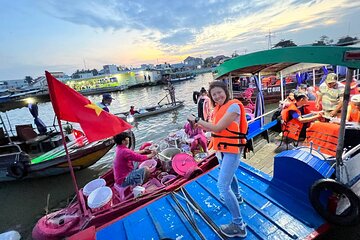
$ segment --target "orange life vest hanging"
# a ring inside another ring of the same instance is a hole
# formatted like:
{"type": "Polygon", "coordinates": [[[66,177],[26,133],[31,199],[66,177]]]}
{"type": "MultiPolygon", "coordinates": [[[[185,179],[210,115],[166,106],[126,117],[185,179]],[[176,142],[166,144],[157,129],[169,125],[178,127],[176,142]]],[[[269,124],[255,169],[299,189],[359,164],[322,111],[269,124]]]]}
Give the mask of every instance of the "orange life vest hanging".
{"type": "Polygon", "coordinates": [[[290,103],[290,105],[281,112],[282,120],[283,120],[282,127],[283,136],[289,138],[296,140],[298,140],[300,135],[301,130],[304,124],[299,121],[299,120],[294,118],[290,120],[290,111],[294,111],[300,116],[301,116],[301,112],[300,111],[294,103],[290,103]]]}
{"type": "Polygon", "coordinates": [[[239,100],[233,99],[235,100],[230,100],[222,106],[216,106],[214,109],[214,124],[218,123],[226,113],[228,109],[231,105],[235,103],[239,105],[240,109],[240,121],[239,125],[235,120],[225,129],[219,132],[212,133],[211,143],[210,141],[209,147],[217,151],[223,152],[234,153],[239,153],[239,149],[241,146],[245,146],[246,142],[246,136],[248,128],[247,120],[246,119],[246,115],[243,104],[239,100]]]}
{"type": "Polygon", "coordinates": [[[360,123],[360,112],[358,108],[352,103],[350,103],[348,111],[349,117],[348,121],[353,122],[355,122],[360,123]]]}
{"type": "Polygon", "coordinates": [[[318,122],[314,122],[307,130],[307,136],[306,141],[308,144],[313,143],[313,148],[316,149],[320,149],[320,152],[333,156],[336,156],[336,150],[338,141],[338,137],[340,126],[339,124],[329,123],[318,122]]]}

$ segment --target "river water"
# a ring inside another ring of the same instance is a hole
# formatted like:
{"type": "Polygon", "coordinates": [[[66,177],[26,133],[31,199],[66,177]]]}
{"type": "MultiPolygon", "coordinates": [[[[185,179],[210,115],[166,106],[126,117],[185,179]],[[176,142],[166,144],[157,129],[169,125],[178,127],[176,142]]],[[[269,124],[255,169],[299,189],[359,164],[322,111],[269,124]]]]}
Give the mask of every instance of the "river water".
{"type": "MultiPolygon", "coordinates": [[[[19,231],[23,239],[31,239],[31,231],[37,220],[45,214],[46,209],[52,211],[57,208],[65,206],[71,199],[74,194],[74,188],[69,174],[62,175],[38,179],[32,179],[15,182],[4,182],[0,183],[0,196],[1,200],[0,221],[0,233],[10,230],[15,230],[19,231]]],[[[187,115],[191,113],[197,114],[197,108],[192,99],[192,95],[193,91],[198,91],[203,87],[208,88],[208,83],[213,80],[212,73],[198,75],[195,79],[173,84],[176,90],[176,99],[185,101],[185,106],[175,111],[150,117],[133,124],[134,126],[133,130],[136,137],[136,143],[137,147],[147,141],[158,141],[170,132],[182,128],[186,121],[187,115]]],[[[163,103],[167,102],[166,93],[163,86],[153,86],[149,87],[130,89],[120,92],[111,93],[114,99],[109,109],[113,113],[128,111],[129,106],[133,105],[138,108],[157,104],[160,100],[164,98],[163,103]]],[[[112,166],[112,162],[115,153],[113,148],[102,158],[98,162],[86,169],[76,172],[77,181],[80,188],[93,179],[103,174],[112,166]]],[[[24,124],[33,124],[33,119],[28,109],[24,108],[7,111],[7,115],[13,130],[15,125],[24,124]]],[[[47,126],[53,126],[54,113],[50,102],[38,103],[39,111],[39,116],[47,126]]],[[[87,96],[93,102],[101,102],[101,95],[87,96]]],[[[3,119],[7,122],[6,116],[2,115],[3,119]]]]}

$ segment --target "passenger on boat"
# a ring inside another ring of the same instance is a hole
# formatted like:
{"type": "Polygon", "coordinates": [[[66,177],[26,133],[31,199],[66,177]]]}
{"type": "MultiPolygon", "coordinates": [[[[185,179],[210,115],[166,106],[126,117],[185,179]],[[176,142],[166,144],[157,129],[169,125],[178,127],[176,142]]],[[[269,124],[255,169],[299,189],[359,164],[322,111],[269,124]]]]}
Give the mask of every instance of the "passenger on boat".
{"type": "Polygon", "coordinates": [[[310,101],[315,101],[316,99],[316,94],[314,88],[315,87],[310,86],[308,87],[307,88],[307,96],[310,101]]]}
{"type": "Polygon", "coordinates": [[[294,119],[297,119],[300,123],[302,128],[300,134],[300,138],[305,138],[306,136],[306,128],[309,127],[309,124],[305,124],[303,123],[308,123],[316,120],[322,117],[322,112],[316,113],[311,113],[304,107],[308,104],[308,99],[305,93],[301,92],[295,92],[294,94],[296,102],[295,103],[291,103],[286,107],[282,110],[281,114],[283,123],[285,124],[289,122],[294,119]]]}
{"type": "Polygon", "coordinates": [[[344,86],[340,83],[338,81],[337,75],[334,73],[329,73],[326,78],[324,82],[319,86],[319,91],[317,92],[316,107],[316,108],[320,109],[320,102],[321,102],[325,117],[336,117],[341,112],[342,102],[343,102],[344,86]]]}
{"type": "Polygon", "coordinates": [[[175,89],[172,83],[171,84],[171,80],[169,78],[167,88],[164,89],[167,90],[169,93],[172,105],[176,105],[175,90],[175,89]]]}
{"type": "Polygon", "coordinates": [[[113,99],[111,95],[110,93],[106,93],[102,95],[102,101],[97,105],[100,107],[105,111],[109,112],[109,110],[108,106],[110,106],[112,102],[112,100],[114,100],[114,97],[113,99]]]}
{"type": "Polygon", "coordinates": [[[129,143],[130,135],[126,132],[122,132],[114,137],[114,140],[117,145],[116,150],[116,154],[113,165],[115,183],[119,187],[125,187],[130,185],[134,186],[141,185],[147,181],[150,174],[150,171],[148,167],[141,168],[139,169],[135,169],[134,162],[142,162],[155,156],[157,152],[144,149],[137,152],[132,150],[127,147],[129,143]]]}
{"type": "Polygon", "coordinates": [[[198,112],[198,117],[202,119],[202,120],[209,121],[211,112],[211,109],[210,98],[208,97],[206,89],[203,86],[200,91],[200,95],[197,100],[198,112]]]}
{"type": "Polygon", "coordinates": [[[192,122],[187,122],[184,127],[185,131],[185,132],[187,135],[192,141],[190,144],[190,151],[194,154],[195,151],[198,150],[202,150],[203,152],[207,152],[207,140],[204,132],[201,128],[197,126],[192,122]]]}
{"type": "Polygon", "coordinates": [[[138,114],[141,113],[137,110],[135,110],[134,106],[131,106],[129,111],[130,115],[138,114]]]}
{"type": "Polygon", "coordinates": [[[360,123],[360,94],[358,94],[351,97],[351,101],[348,107],[347,117],[347,121],[352,122],[360,123]]]}
{"type": "Polygon", "coordinates": [[[316,100],[316,97],[313,92],[312,92],[310,91],[314,89],[312,87],[312,89],[311,88],[309,93],[309,90],[308,91],[309,87],[305,84],[301,84],[299,87],[298,91],[301,92],[305,93],[307,95],[308,99],[308,100],[312,101],[316,100]]]}
{"type": "Polygon", "coordinates": [[[214,114],[213,123],[207,122],[199,118],[192,115],[188,116],[188,120],[193,122],[204,129],[212,132],[211,142],[209,146],[216,151],[216,155],[220,163],[220,170],[218,180],[218,186],[220,194],[220,199],[224,201],[232,216],[232,222],[228,224],[222,225],[220,227],[221,232],[228,237],[243,237],[247,236],[246,225],[243,220],[240,210],[239,205],[243,200],[240,194],[239,187],[235,172],[240,163],[242,152],[246,143],[247,122],[244,107],[239,100],[230,100],[230,95],[226,83],[218,81],[210,83],[209,91],[209,95],[211,102],[214,107],[214,114]]]}
{"type": "Polygon", "coordinates": [[[280,106],[278,106],[282,109],[283,109],[289,106],[291,102],[292,103],[296,103],[296,101],[294,95],[294,93],[297,91],[294,89],[292,89],[288,96],[284,101],[280,101],[280,106]]]}

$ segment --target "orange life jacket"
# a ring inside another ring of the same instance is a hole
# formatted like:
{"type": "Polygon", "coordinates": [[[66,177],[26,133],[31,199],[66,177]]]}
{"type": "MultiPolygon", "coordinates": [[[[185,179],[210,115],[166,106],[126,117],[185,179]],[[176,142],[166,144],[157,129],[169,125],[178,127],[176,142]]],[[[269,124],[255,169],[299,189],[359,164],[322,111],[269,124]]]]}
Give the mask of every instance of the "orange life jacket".
{"type": "Polygon", "coordinates": [[[214,116],[213,123],[216,124],[220,121],[227,111],[230,106],[235,103],[239,105],[240,109],[240,124],[234,121],[225,129],[219,132],[212,133],[211,141],[209,147],[217,151],[223,152],[234,153],[239,153],[239,149],[241,146],[245,146],[246,142],[246,136],[248,128],[247,120],[246,119],[246,115],[243,104],[239,100],[233,99],[235,100],[230,100],[222,106],[216,106],[214,109],[214,116]]]}
{"type": "Polygon", "coordinates": [[[353,122],[355,122],[360,123],[360,112],[358,108],[352,103],[351,102],[348,109],[348,113],[349,117],[348,121],[353,122]]]}
{"type": "Polygon", "coordinates": [[[350,90],[350,94],[352,95],[359,94],[358,84],[357,84],[356,80],[352,82],[351,83],[350,90]]]}
{"type": "Polygon", "coordinates": [[[320,147],[320,152],[333,156],[336,156],[336,150],[338,141],[338,137],[340,125],[332,123],[316,122],[315,122],[311,124],[311,125],[307,130],[306,136],[307,135],[306,141],[308,144],[313,143],[313,148],[315,149],[319,149],[320,147]]]}
{"type": "Polygon", "coordinates": [[[300,111],[295,104],[296,103],[290,102],[288,106],[281,111],[281,116],[283,121],[285,122],[289,122],[290,116],[290,111],[294,111],[298,113],[299,115],[300,116],[301,116],[301,112],[300,111]]]}
{"type": "Polygon", "coordinates": [[[294,103],[290,103],[290,105],[286,108],[282,110],[281,114],[283,122],[282,124],[282,128],[283,136],[289,138],[296,140],[298,140],[300,135],[301,130],[304,124],[299,121],[299,120],[294,118],[290,120],[290,111],[295,111],[300,116],[301,116],[301,112],[300,111],[294,103]]]}

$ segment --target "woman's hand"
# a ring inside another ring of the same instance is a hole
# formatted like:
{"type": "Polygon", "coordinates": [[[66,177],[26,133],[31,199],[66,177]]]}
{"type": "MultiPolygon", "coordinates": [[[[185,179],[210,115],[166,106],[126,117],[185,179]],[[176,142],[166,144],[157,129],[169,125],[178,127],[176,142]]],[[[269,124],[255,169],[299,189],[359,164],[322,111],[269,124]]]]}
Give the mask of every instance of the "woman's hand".
{"type": "Polygon", "coordinates": [[[143,154],[148,154],[152,152],[147,148],[144,149],[138,151],[140,152],[138,153],[143,154]]]}
{"type": "Polygon", "coordinates": [[[146,156],[150,159],[152,158],[158,153],[156,151],[152,151],[146,156]]]}
{"type": "Polygon", "coordinates": [[[195,122],[195,116],[193,115],[189,115],[187,118],[187,120],[191,122],[195,122]]]}
{"type": "Polygon", "coordinates": [[[330,116],[332,117],[336,117],[337,113],[337,112],[338,111],[334,110],[330,112],[330,116]]]}

